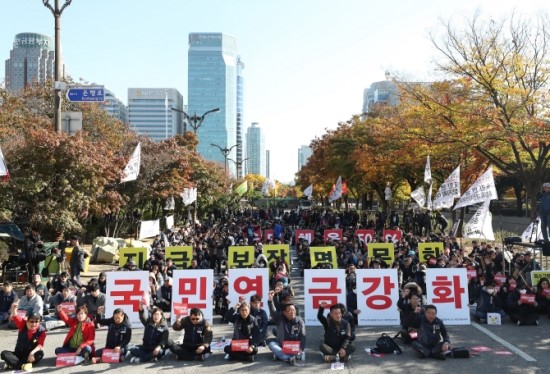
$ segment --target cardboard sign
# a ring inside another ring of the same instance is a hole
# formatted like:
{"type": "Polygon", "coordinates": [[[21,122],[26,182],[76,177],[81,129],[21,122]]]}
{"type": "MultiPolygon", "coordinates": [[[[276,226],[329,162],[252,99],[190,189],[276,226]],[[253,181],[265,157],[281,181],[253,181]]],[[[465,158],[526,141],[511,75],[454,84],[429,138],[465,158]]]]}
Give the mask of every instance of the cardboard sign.
{"type": "Polygon", "coordinates": [[[60,304],[61,308],[65,313],[65,314],[70,315],[76,314],[76,303],[68,302],[64,302],[60,304]]]}
{"type": "Polygon", "coordinates": [[[394,243],[368,243],[367,245],[368,253],[368,257],[371,259],[377,257],[381,258],[382,261],[390,267],[394,260],[394,243]]]}
{"type": "Polygon", "coordinates": [[[104,348],[102,352],[101,361],[103,363],[120,363],[120,356],[121,356],[120,352],[116,352],[114,349],[110,349],[104,348]]]}
{"type": "Polygon", "coordinates": [[[534,304],[535,302],[535,295],[528,294],[524,294],[520,296],[520,301],[525,304],[534,304]]]}
{"type": "Polygon", "coordinates": [[[21,318],[25,318],[27,317],[27,313],[28,313],[26,309],[17,309],[16,314],[17,316],[21,318]]]}
{"type": "Polygon", "coordinates": [[[247,352],[249,348],[249,341],[248,339],[244,339],[242,340],[232,340],[231,345],[231,350],[237,352],[247,352]]]}
{"type": "Polygon", "coordinates": [[[501,325],[501,315],[498,313],[487,313],[487,324],[490,325],[501,325]]]}
{"type": "Polygon", "coordinates": [[[469,280],[475,278],[477,278],[477,271],[474,269],[468,269],[467,272],[467,279],[469,280]]]}
{"type": "Polygon", "coordinates": [[[79,356],[76,356],[75,353],[61,353],[56,356],[56,367],[62,367],[73,366],[78,364],[84,360],[84,358],[79,356]]]}
{"type": "Polygon", "coordinates": [[[283,353],[291,355],[296,355],[300,353],[300,341],[283,341],[283,345],[282,349],[283,353]]]}
{"type": "Polygon", "coordinates": [[[361,312],[358,316],[358,322],[359,326],[391,326],[400,324],[400,315],[397,307],[397,303],[399,299],[398,278],[398,273],[397,269],[356,269],[357,303],[358,308],[361,312]]]}
{"type": "Polygon", "coordinates": [[[179,318],[186,317],[189,315],[189,309],[187,305],[187,303],[181,303],[173,302],[172,304],[172,308],[174,312],[173,314],[179,319],[179,318]]]}
{"type": "Polygon", "coordinates": [[[327,303],[326,311],[332,305],[339,303],[346,304],[345,270],[341,269],[333,269],[329,270],[321,269],[306,269],[304,272],[304,296],[305,324],[308,326],[322,326],[317,317],[317,313],[319,308],[323,303],[327,303]]]}
{"type": "Polygon", "coordinates": [[[539,270],[535,271],[531,271],[531,279],[532,285],[536,286],[541,278],[545,278],[550,279],[550,271],[548,270],[539,270]]]}
{"type": "Polygon", "coordinates": [[[143,269],[144,262],[149,258],[149,252],[148,248],[138,248],[124,247],[119,249],[119,267],[124,267],[131,258],[136,264],[139,269],[143,269]]]}
{"type": "Polygon", "coordinates": [[[263,245],[263,253],[266,257],[268,262],[268,267],[272,263],[278,258],[282,259],[288,264],[292,263],[291,262],[290,248],[288,244],[272,244],[268,245],[263,245]]]}
{"type": "Polygon", "coordinates": [[[334,241],[335,240],[341,242],[342,240],[343,234],[343,230],[341,229],[325,229],[324,232],[324,242],[327,243],[329,239],[334,241]]]}
{"type": "Polygon", "coordinates": [[[419,261],[425,263],[431,255],[437,258],[444,253],[443,243],[439,242],[437,243],[433,243],[418,243],[418,249],[419,261]]]}
{"type": "Polygon", "coordinates": [[[383,230],[383,240],[386,242],[394,243],[399,241],[402,237],[402,231],[400,230],[383,230]]]}
{"type": "Polygon", "coordinates": [[[496,284],[500,286],[504,284],[506,281],[506,276],[495,276],[494,279],[496,284]]]}
{"type": "Polygon", "coordinates": [[[468,305],[468,296],[467,287],[468,283],[466,269],[464,268],[448,268],[440,269],[428,268],[426,272],[426,285],[428,302],[435,305],[438,310],[438,317],[442,319],[447,325],[465,325],[470,324],[470,311],[468,305]]]}
{"type": "Polygon", "coordinates": [[[238,268],[246,268],[250,267],[254,264],[255,260],[255,250],[254,246],[230,246],[228,249],[228,256],[227,263],[229,269],[238,268]]]}
{"type": "Polygon", "coordinates": [[[299,243],[299,239],[305,239],[310,245],[314,238],[314,231],[312,230],[296,230],[295,233],[295,244],[297,244],[299,243]]]}
{"type": "Polygon", "coordinates": [[[190,246],[171,246],[165,248],[165,257],[166,259],[170,258],[177,267],[179,269],[183,270],[187,269],[190,265],[193,257],[193,248],[190,246]]]}
{"type": "Polygon", "coordinates": [[[105,309],[105,315],[111,316],[116,308],[122,308],[128,316],[133,328],[144,328],[139,319],[139,310],[140,302],[144,297],[149,300],[149,272],[145,271],[113,271],[108,274],[106,286],[105,309]]]}
{"type": "Polygon", "coordinates": [[[359,239],[362,243],[366,244],[371,242],[374,240],[375,232],[374,230],[355,230],[355,234],[359,239]]]}
{"type": "Polygon", "coordinates": [[[246,300],[250,300],[250,297],[257,294],[262,298],[261,308],[266,311],[268,317],[270,314],[267,301],[267,296],[269,292],[269,270],[266,268],[252,268],[250,269],[231,269],[228,271],[229,291],[228,298],[232,306],[239,302],[242,296],[246,300]]]}
{"type": "Polygon", "coordinates": [[[173,272],[172,293],[172,305],[171,322],[174,323],[177,316],[182,312],[185,317],[189,313],[182,310],[178,312],[174,309],[178,303],[185,304],[189,310],[195,307],[201,309],[204,318],[213,324],[213,310],[212,301],[214,277],[212,269],[202,269],[200,270],[176,270],[173,272]]]}
{"type": "Polygon", "coordinates": [[[337,256],[335,247],[332,246],[328,247],[310,247],[310,255],[311,265],[313,269],[319,264],[326,264],[328,263],[332,265],[332,269],[338,269],[337,256]]]}

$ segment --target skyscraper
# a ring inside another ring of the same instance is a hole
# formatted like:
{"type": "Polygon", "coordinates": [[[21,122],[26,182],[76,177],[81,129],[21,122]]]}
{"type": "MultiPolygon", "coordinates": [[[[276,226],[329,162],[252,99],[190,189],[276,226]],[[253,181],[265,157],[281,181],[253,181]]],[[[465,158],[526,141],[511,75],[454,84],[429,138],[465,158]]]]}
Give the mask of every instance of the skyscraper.
{"type": "Polygon", "coordinates": [[[243,100],[244,96],[244,78],[242,72],[245,66],[239,56],[237,56],[237,104],[236,111],[237,109],[236,126],[236,136],[237,152],[236,164],[237,178],[240,179],[244,176],[244,165],[245,146],[243,130],[244,118],[244,104],[243,100]]]}
{"type": "MultiPolygon", "coordinates": [[[[197,151],[206,159],[225,163],[225,158],[220,150],[210,144],[215,144],[224,150],[232,149],[227,156],[236,161],[237,133],[237,67],[238,63],[236,41],[234,37],[220,33],[189,33],[188,76],[189,115],[200,115],[215,108],[220,108],[221,112],[208,115],[197,133],[198,143],[197,151]]],[[[236,176],[236,164],[229,162],[228,167],[231,175],[236,176]]]]}
{"type": "Polygon", "coordinates": [[[21,33],[16,35],[13,45],[13,49],[10,52],[10,58],[5,61],[5,85],[7,90],[14,93],[24,89],[27,85],[31,85],[35,83],[45,83],[47,79],[54,78],[55,63],[54,46],[54,38],[45,35],[34,33],[21,33]]]}
{"type": "Polygon", "coordinates": [[[310,147],[305,145],[302,145],[298,150],[298,171],[300,171],[303,166],[307,164],[308,158],[312,155],[312,151],[310,147]]]}
{"type": "Polygon", "coordinates": [[[114,95],[114,93],[107,89],[104,89],[105,98],[105,102],[99,105],[104,108],[111,116],[120,120],[125,123],[128,123],[128,109],[121,100],[114,95]]]}
{"type": "Polygon", "coordinates": [[[182,118],[180,112],[172,111],[171,108],[183,110],[183,97],[178,90],[171,88],[128,88],[128,118],[131,129],[138,132],[139,134],[149,136],[156,141],[163,140],[172,136],[183,133],[182,118]]]}
{"type": "Polygon", "coordinates": [[[246,136],[248,164],[248,173],[261,175],[265,177],[266,175],[266,155],[264,135],[263,132],[258,123],[252,123],[247,132],[246,136]]]}
{"type": "Polygon", "coordinates": [[[372,83],[370,87],[364,90],[363,105],[363,113],[369,113],[372,109],[373,105],[387,105],[394,106],[399,103],[399,94],[397,86],[391,78],[389,72],[386,72],[384,81],[381,81],[372,83]]]}

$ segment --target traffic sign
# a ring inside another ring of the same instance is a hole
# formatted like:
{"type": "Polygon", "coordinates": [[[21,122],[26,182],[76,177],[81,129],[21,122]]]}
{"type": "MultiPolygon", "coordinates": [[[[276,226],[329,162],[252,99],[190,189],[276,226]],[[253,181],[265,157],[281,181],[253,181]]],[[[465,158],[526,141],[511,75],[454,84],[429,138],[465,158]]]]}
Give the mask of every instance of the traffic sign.
{"type": "Polygon", "coordinates": [[[104,95],[104,86],[80,86],[78,87],[72,87],[68,89],[66,95],[67,99],[71,102],[102,102],[105,100],[104,95]]]}

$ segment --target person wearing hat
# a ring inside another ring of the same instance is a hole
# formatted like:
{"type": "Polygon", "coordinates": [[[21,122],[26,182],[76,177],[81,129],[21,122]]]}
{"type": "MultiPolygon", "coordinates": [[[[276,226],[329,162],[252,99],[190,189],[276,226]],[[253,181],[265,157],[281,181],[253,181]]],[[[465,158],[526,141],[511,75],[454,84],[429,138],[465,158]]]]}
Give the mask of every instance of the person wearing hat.
{"type": "Polygon", "coordinates": [[[14,322],[19,332],[14,352],[6,350],[1,352],[0,357],[5,363],[4,370],[10,369],[15,370],[23,370],[28,371],[32,369],[33,365],[37,365],[44,355],[43,349],[46,336],[46,329],[41,325],[42,317],[39,313],[28,312],[26,317],[18,316],[16,310],[17,304],[12,304],[12,311],[10,319],[14,322]]]}
{"type": "Polygon", "coordinates": [[[548,182],[543,184],[543,194],[540,200],[540,204],[539,213],[541,220],[541,230],[545,244],[550,242],[549,238],[550,222],[550,182],[548,182]]]}
{"type": "Polygon", "coordinates": [[[86,258],[90,255],[88,252],[81,248],[78,236],[71,236],[71,244],[73,247],[69,264],[72,280],[76,282],[80,286],[80,273],[84,271],[86,258]]]}

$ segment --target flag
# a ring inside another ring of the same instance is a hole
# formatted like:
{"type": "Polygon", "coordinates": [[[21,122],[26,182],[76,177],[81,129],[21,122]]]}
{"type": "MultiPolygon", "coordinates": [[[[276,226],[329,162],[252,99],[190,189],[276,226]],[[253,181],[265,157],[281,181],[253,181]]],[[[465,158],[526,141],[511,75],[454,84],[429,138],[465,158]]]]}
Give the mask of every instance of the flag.
{"type": "Polygon", "coordinates": [[[311,184],[303,191],[303,195],[307,196],[309,200],[310,199],[311,199],[313,192],[313,185],[311,184]]]}
{"type": "Polygon", "coordinates": [[[271,189],[275,189],[276,187],[276,183],[274,179],[273,178],[269,178],[268,182],[269,184],[269,188],[271,189]]]}
{"type": "Polygon", "coordinates": [[[329,196],[329,202],[332,202],[342,197],[342,180],[340,175],[336,183],[333,187],[329,196]]]}
{"type": "Polygon", "coordinates": [[[343,195],[347,195],[348,194],[348,190],[347,181],[344,180],[342,183],[342,193],[343,195]]]}
{"type": "Polygon", "coordinates": [[[2,152],[0,148],[0,177],[2,177],[2,181],[6,182],[9,180],[10,176],[9,172],[5,163],[5,160],[2,152]]]}
{"type": "Polygon", "coordinates": [[[436,210],[453,207],[454,198],[460,198],[460,166],[458,166],[443,183],[440,187],[434,199],[433,204],[433,209],[436,210]]]}
{"type": "Polygon", "coordinates": [[[236,187],[235,192],[236,193],[240,196],[241,196],[248,191],[248,184],[246,179],[243,183],[236,187]]]}
{"type": "Polygon", "coordinates": [[[466,225],[463,230],[463,234],[465,238],[471,238],[484,239],[493,241],[495,240],[492,225],[492,216],[489,210],[490,203],[491,199],[486,199],[482,205],[470,219],[466,225]]]}
{"type": "Polygon", "coordinates": [[[165,210],[174,210],[175,208],[175,201],[173,196],[170,196],[166,201],[166,203],[164,209],[165,210]]]}
{"type": "Polygon", "coordinates": [[[430,184],[431,184],[432,180],[430,162],[430,157],[428,154],[427,159],[424,175],[424,182],[430,184]]]}
{"type": "Polygon", "coordinates": [[[127,165],[124,170],[124,176],[120,183],[136,180],[139,174],[140,168],[141,149],[141,145],[142,144],[138,143],[127,165]]]}
{"type": "Polygon", "coordinates": [[[197,189],[193,187],[189,188],[184,188],[184,191],[180,195],[182,199],[184,205],[187,206],[191,204],[196,201],[197,197],[197,189]]]}
{"type": "Polygon", "coordinates": [[[521,236],[522,242],[527,243],[533,243],[538,240],[543,238],[542,233],[540,221],[540,217],[536,217],[538,218],[528,226],[522,234],[521,236]]]}
{"type": "Polygon", "coordinates": [[[426,199],[425,192],[423,186],[420,186],[415,190],[411,192],[411,198],[415,200],[418,204],[420,207],[424,207],[426,199]]]}
{"type": "Polygon", "coordinates": [[[431,211],[432,209],[432,183],[430,182],[427,199],[426,206],[427,210],[431,211]]]}
{"type": "Polygon", "coordinates": [[[262,189],[261,193],[262,192],[265,195],[269,195],[269,189],[270,189],[269,185],[269,181],[266,179],[263,184],[262,189]]]}
{"type": "Polygon", "coordinates": [[[462,195],[457,203],[454,208],[455,210],[462,207],[479,203],[489,200],[497,199],[498,197],[493,176],[492,167],[489,167],[487,171],[481,175],[467,191],[462,195]]]}

